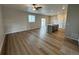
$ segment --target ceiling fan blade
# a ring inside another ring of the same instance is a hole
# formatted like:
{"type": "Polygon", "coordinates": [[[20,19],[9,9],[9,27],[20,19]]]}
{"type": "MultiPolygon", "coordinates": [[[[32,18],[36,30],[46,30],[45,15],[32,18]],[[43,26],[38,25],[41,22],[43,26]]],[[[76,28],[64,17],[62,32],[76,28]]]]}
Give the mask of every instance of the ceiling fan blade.
{"type": "Polygon", "coordinates": [[[32,4],[34,6],[37,4],[32,4]]]}
{"type": "Polygon", "coordinates": [[[41,7],[36,7],[39,8],[43,8],[41,7]]]}
{"type": "Polygon", "coordinates": [[[36,8],[36,10],[38,10],[42,8],[43,7],[40,7],[36,8]]]}

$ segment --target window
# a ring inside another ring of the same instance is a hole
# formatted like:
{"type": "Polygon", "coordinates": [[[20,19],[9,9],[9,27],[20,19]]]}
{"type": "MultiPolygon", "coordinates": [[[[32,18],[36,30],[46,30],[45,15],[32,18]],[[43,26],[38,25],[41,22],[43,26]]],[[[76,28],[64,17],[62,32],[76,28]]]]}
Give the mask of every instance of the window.
{"type": "Polygon", "coordinates": [[[31,22],[35,22],[35,16],[33,15],[28,15],[28,21],[31,22]]]}

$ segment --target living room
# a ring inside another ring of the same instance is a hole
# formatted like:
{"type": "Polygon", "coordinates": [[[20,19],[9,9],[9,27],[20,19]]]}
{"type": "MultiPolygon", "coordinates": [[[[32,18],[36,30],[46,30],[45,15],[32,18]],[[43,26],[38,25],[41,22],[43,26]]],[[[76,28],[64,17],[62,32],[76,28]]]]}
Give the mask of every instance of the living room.
{"type": "Polygon", "coordinates": [[[11,5],[7,4],[3,4],[5,5],[0,5],[1,9],[0,7],[0,14],[1,14],[0,16],[2,20],[0,20],[1,22],[1,26],[0,26],[1,28],[0,33],[2,33],[0,37],[1,41],[0,46],[1,44],[0,48],[1,46],[0,50],[1,54],[10,55],[43,55],[41,54],[46,55],[61,55],[59,54],[65,55],[63,54],[68,55],[79,54],[79,52],[78,47],[75,46],[78,46],[78,27],[77,28],[78,22],[78,14],[77,12],[79,8],[78,9],[78,5],[74,5],[60,4],[9,4],[11,5]],[[76,21],[73,20],[76,18],[76,21]],[[5,36],[5,40],[4,38],[5,36]],[[76,40],[77,42],[75,42],[76,40]],[[77,23],[74,23],[75,22],[77,23]],[[56,25],[58,26],[55,26],[56,25]]]}

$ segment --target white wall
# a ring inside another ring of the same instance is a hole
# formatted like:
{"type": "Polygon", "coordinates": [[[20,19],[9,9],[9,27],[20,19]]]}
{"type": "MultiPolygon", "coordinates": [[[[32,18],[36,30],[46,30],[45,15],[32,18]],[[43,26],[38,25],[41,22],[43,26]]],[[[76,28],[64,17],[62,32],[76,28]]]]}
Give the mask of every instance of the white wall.
{"type": "Polygon", "coordinates": [[[2,13],[2,8],[0,4],[0,53],[1,55],[1,50],[3,45],[4,39],[4,31],[3,24],[2,13]]]}
{"type": "Polygon", "coordinates": [[[58,24],[58,22],[54,22],[54,21],[58,21],[57,15],[53,15],[55,16],[51,16],[50,21],[51,24],[58,24]]]}
{"type": "Polygon", "coordinates": [[[29,23],[28,20],[28,15],[33,13],[28,13],[21,11],[15,10],[7,7],[3,7],[3,17],[5,24],[5,32],[6,34],[11,33],[22,31],[27,30],[38,28],[40,27],[41,19],[43,17],[45,17],[48,21],[48,16],[41,15],[37,14],[32,14],[36,16],[36,22],[34,23],[29,23]]]}
{"type": "Polygon", "coordinates": [[[59,28],[65,29],[66,23],[66,17],[67,13],[61,13],[63,14],[58,14],[57,16],[58,20],[59,28]]]}
{"type": "Polygon", "coordinates": [[[67,20],[66,23],[66,30],[65,31],[66,37],[76,40],[78,40],[79,38],[79,5],[68,5],[67,20]]]}

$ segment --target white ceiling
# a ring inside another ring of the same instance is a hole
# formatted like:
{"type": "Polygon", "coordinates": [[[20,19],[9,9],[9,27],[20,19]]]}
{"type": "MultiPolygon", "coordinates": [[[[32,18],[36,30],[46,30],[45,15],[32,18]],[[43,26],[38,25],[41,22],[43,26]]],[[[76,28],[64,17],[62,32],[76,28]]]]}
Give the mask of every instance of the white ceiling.
{"type": "Polygon", "coordinates": [[[55,15],[59,13],[63,13],[67,11],[67,5],[65,4],[41,4],[39,5],[43,7],[42,8],[38,10],[34,11],[33,9],[32,11],[32,4],[8,4],[10,5],[6,4],[8,5],[3,5],[3,6],[15,9],[22,11],[34,13],[46,15],[52,15],[50,16],[55,15]],[[64,6],[65,9],[64,10],[62,9],[64,6]]]}

